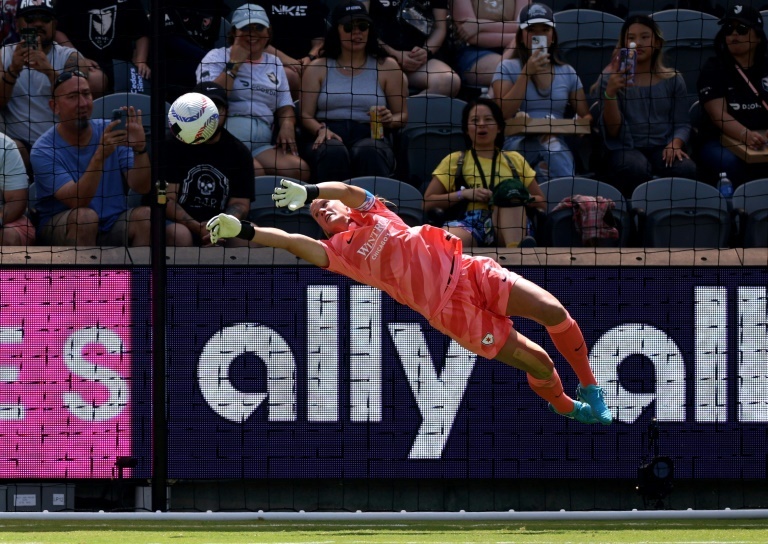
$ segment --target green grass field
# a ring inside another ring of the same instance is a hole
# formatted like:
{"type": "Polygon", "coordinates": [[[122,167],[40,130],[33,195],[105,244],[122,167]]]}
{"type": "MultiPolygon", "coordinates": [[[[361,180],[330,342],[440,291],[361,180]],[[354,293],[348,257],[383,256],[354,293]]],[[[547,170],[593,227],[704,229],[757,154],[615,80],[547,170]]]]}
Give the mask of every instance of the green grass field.
{"type": "Polygon", "coordinates": [[[584,522],[563,521],[559,522],[394,522],[277,522],[264,520],[223,522],[205,521],[121,521],[11,520],[0,520],[0,543],[27,544],[228,544],[275,543],[305,544],[370,543],[432,543],[439,544],[482,543],[529,544],[555,543],[559,544],[670,543],[708,544],[719,543],[768,544],[768,520],[652,520],[637,522],[588,521],[584,522]]]}

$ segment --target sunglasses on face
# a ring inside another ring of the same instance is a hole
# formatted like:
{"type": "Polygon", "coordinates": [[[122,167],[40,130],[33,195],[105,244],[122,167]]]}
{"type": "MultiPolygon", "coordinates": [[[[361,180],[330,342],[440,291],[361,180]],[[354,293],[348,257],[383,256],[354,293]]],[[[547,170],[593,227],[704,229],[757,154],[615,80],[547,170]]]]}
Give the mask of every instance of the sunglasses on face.
{"type": "Polygon", "coordinates": [[[371,24],[366,21],[354,21],[348,22],[342,25],[343,30],[347,33],[351,33],[355,29],[361,32],[365,32],[369,30],[371,24]]]}
{"type": "Polygon", "coordinates": [[[51,23],[53,19],[52,15],[41,14],[36,15],[30,15],[24,16],[24,19],[27,24],[31,24],[36,22],[40,22],[46,24],[51,23]]]}
{"type": "Polygon", "coordinates": [[[56,90],[59,86],[73,77],[77,77],[85,79],[88,79],[86,75],[82,72],[78,70],[71,70],[69,71],[65,71],[59,74],[55,80],[53,86],[53,90],[56,90]]]}
{"type": "Polygon", "coordinates": [[[742,23],[731,22],[725,25],[725,31],[726,35],[730,35],[735,31],[738,35],[743,36],[747,34],[751,28],[742,23]]]}

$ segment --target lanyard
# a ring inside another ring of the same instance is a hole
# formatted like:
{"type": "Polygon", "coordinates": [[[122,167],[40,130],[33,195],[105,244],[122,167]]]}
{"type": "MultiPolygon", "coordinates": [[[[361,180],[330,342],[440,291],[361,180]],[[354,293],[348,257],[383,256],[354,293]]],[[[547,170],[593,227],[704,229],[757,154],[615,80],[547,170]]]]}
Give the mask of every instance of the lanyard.
{"type": "Polygon", "coordinates": [[[736,69],[752,91],[759,100],[761,100],[762,105],[765,110],[768,111],[768,106],[765,101],[744,72],[741,66],[737,62],[735,65],[736,69]]]}
{"type": "MultiPolygon", "coordinates": [[[[486,180],[482,166],[481,166],[475,149],[473,147],[471,151],[476,166],[479,172],[484,189],[485,188],[489,188],[486,180]]],[[[493,190],[494,186],[494,180],[496,173],[496,164],[499,152],[498,148],[494,148],[494,152],[492,160],[492,165],[490,179],[490,189],[493,190]]]]}

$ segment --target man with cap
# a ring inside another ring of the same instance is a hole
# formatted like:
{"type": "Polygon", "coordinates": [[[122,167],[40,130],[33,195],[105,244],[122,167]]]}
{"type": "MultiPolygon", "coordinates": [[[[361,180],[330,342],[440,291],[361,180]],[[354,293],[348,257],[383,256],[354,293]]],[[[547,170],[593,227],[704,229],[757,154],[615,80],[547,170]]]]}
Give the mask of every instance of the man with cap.
{"type": "Polygon", "coordinates": [[[0,111],[5,122],[4,132],[15,140],[25,164],[29,165],[29,150],[40,135],[53,126],[55,120],[48,103],[53,83],[61,72],[76,69],[87,75],[92,93],[101,94],[106,87],[103,73],[97,68],[90,66],[88,62],[77,50],[59,45],[54,40],[56,24],[53,0],[20,0],[16,15],[16,26],[23,39],[18,43],[4,46],[0,52],[0,111]],[[25,39],[25,33],[29,33],[29,38],[25,39]]]}
{"type": "Polygon", "coordinates": [[[700,146],[697,158],[701,172],[707,176],[706,180],[715,184],[719,172],[726,172],[733,185],[737,186],[747,181],[768,176],[768,163],[746,163],[721,144],[721,138],[723,134],[755,150],[765,150],[768,142],[765,132],[768,127],[768,68],[766,35],[763,28],[763,18],[759,11],[746,2],[737,2],[730,5],[725,15],[718,23],[723,26],[714,38],[716,56],[709,59],[702,68],[698,83],[699,101],[704,112],[699,135],[700,146]]]}
{"type": "MultiPolygon", "coordinates": [[[[248,148],[223,127],[227,119],[228,101],[226,90],[215,82],[202,82],[192,90],[210,98],[216,105],[219,112],[219,125],[213,136],[200,145],[186,144],[171,136],[164,143],[163,157],[164,167],[163,177],[168,183],[166,217],[173,231],[172,241],[169,245],[181,246],[210,245],[210,237],[205,225],[209,219],[222,212],[243,219],[247,217],[254,194],[254,165],[248,148]]],[[[247,242],[230,240],[227,245],[247,245],[247,242]]]]}

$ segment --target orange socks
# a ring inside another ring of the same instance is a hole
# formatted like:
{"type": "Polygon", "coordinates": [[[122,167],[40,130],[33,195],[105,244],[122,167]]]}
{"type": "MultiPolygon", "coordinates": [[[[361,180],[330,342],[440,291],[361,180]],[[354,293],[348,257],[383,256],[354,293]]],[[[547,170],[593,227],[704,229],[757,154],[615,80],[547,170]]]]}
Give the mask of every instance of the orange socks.
{"type": "Polygon", "coordinates": [[[560,378],[556,370],[553,369],[553,374],[549,379],[543,380],[535,378],[529,374],[527,374],[528,383],[532,390],[538,395],[553,405],[557,411],[564,414],[573,411],[574,407],[574,402],[569,396],[565,394],[560,378]]]}
{"type": "Polygon", "coordinates": [[[564,356],[576,374],[582,386],[596,385],[597,383],[593,373],[591,369],[588,357],[588,350],[582,333],[577,323],[569,314],[564,322],[546,329],[559,352],[564,356]]]}

